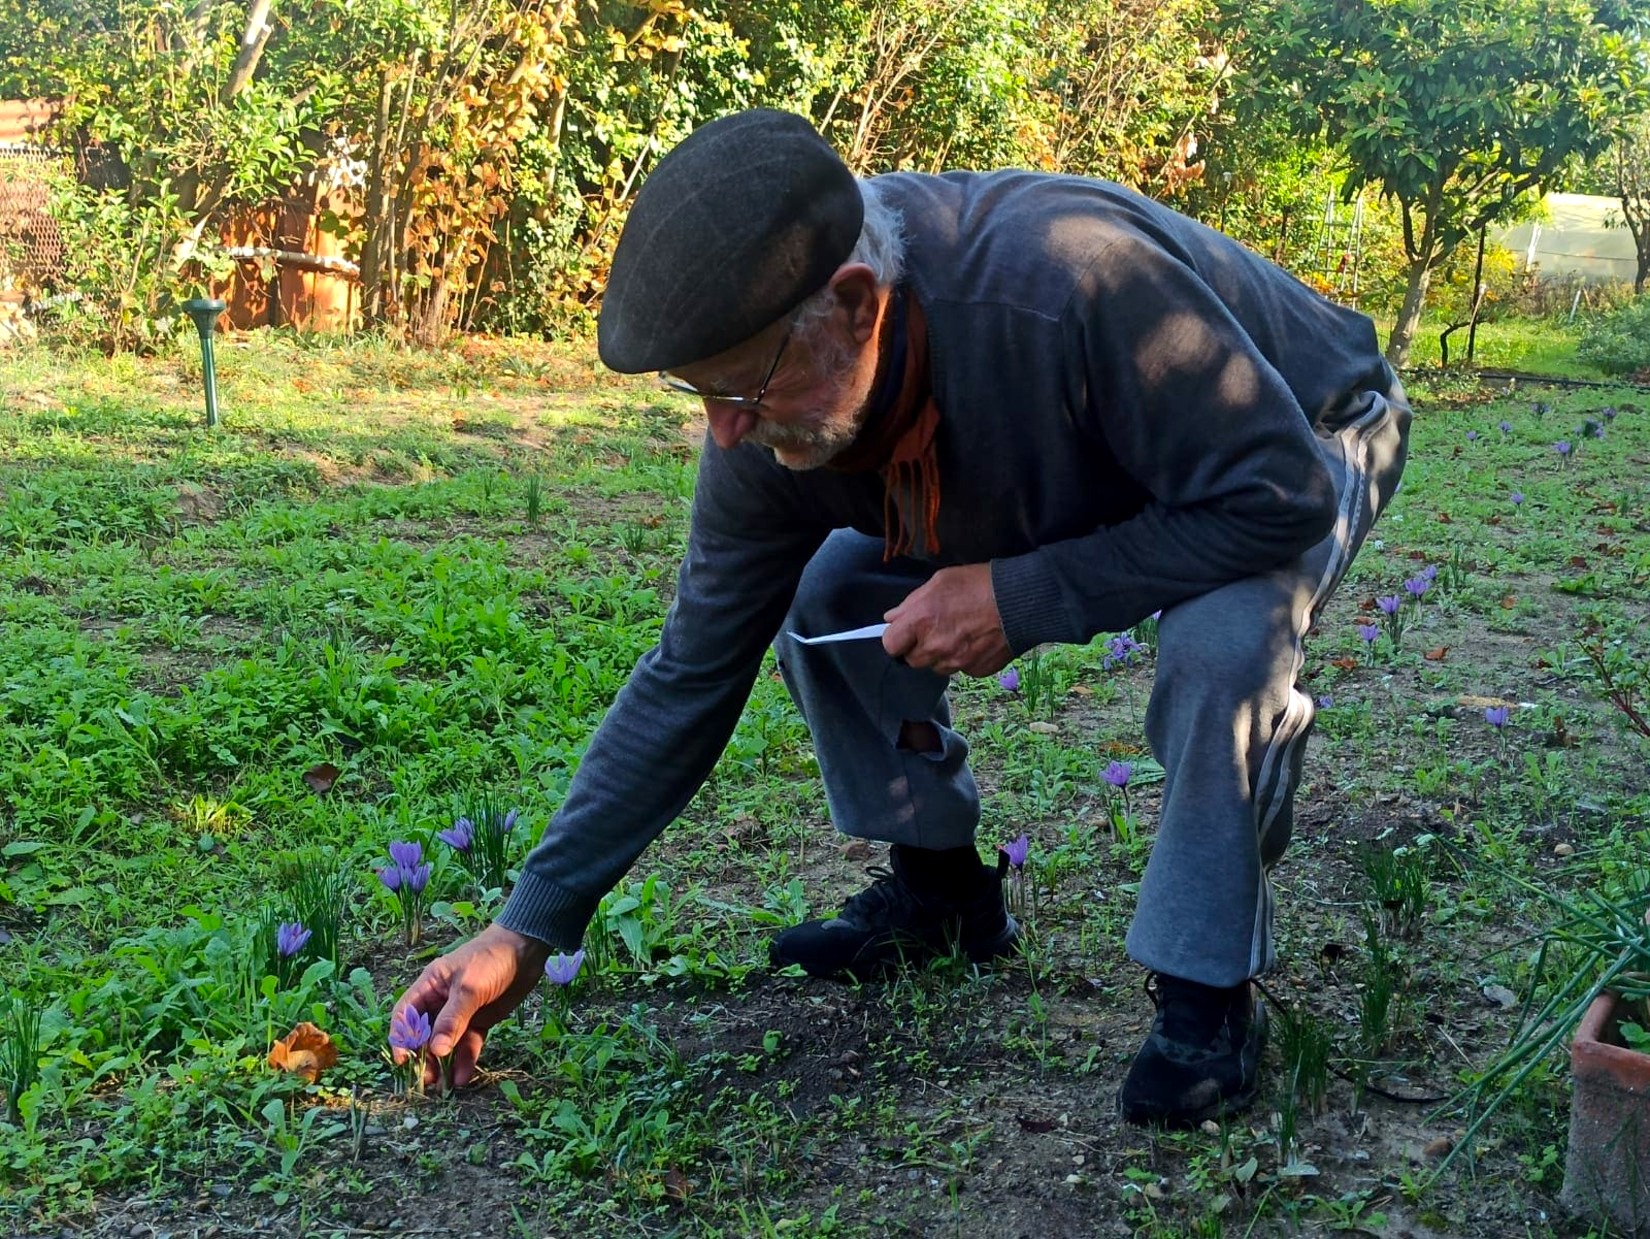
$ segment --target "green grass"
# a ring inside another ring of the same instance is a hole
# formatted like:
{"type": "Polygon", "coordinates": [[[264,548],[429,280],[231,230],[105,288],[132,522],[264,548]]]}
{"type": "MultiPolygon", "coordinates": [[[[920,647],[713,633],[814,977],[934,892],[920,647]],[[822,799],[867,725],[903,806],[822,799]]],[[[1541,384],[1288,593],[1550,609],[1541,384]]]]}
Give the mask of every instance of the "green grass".
{"type": "MultiPolygon", "coordinates": [[[[1586,324],[1584,314],[1571,323],[1563,316],[1551,320],[1511,318],[1478,324],[1473,363],[1476,368],[1510,370],[1559,378],[1606,381],[1609,377],[1595,367],[1575,358],[1575,349],[1586,324]]],[[[1424,318],[1412,342],[1411,369],[1437,368],[1442,355],[1439,335],[1449,323],[1424,318]]],[[[1468,332],[1464,327],[1449,336],[1449,355],[1452,368],[1465,365],[1468,332]]],[[[1391,323],[1378,323],[1383,343],[1390,335],[1391,323]]]]}
{"type": "Polygon", "coordinates": [[[1650,405],[1629,392],[1534,391],[1513,399],[1417,377],[1413,455],[1402,493],[1318,627],[1303,681],[1321,704],[1289,859],[1279,874],[1281,969],[1270,981],[1314,1034],[1289,1071],[1273,1056],[1266,1104],[1217,1132],[1154,1137],[1117,1126],[1111,1098],[1148,1015],[1122,945],[1161,789],[1142,737],[1154,633],[1131,662],[1109,660],[1106,639],[1021,660],[1022,691],[968,681],[954,695],[985,793],[984,848],[1028,833],[1033,851],[1015,891],[1030,931],[1025,959],[983,975],[952,962],[881,987],[840,988],[766,974],[766,936],[863,884],[863,858],[832,837],[806,731],[768,668],[713,779],[597,915],[585,969],[567,995],[542,992],[493,1034],[485,1061],[501,1074],[453,1101],[409,1095],[383,1053],[389,1003],[429,957],[487,922],[504,893],[434,838],[460,814],[520,809],[509,866],[554,814],[589,733],[662,622],[684,538],[698,432],[687,405],[600,372],[587,348],[484,343],[435,356],[259,333],[221,349],[222,428],[203,429],[193,349],[149,360],[27,352],[0,357],[0,1003],[0,1231],[43,1234],[143,1207],[210,1218],[225,1233],[341,1234],[393,1225],[523,1234],[830,1235],[1019,1233],[1282,1234],[1421,1217],[1448,1233],[1496,1235],[1555,1205],[1551,1150],[1564,1142],[1561,1062],[1532,1073],[1493,1124],[1473,1170],[1428,1186],[1406,1154],[1458,1119],[1380,1096],[1451,1094],[1503,1048],[1511,1025],[1487,1011],[1480,986],[1539,987],[1530,945],[1552,914],[1525,886],[1616,889],[1641,875],[1650,805],[1646,744],[1605,701],[1583,643],[1610,640],[1622,685],[1641,685],[1650,597],[1650,405]],[[434,864],[415,946],[375,871],[392,840],[418,840],[434,864]],[[267,1067],[270,1044],[304,1019],[332,1035],[340,1061],[314,1085],[267,1067]],[[1357,626],[1427,563],[1439,571],[1396,642],[1364,643],[1357,626]],[[271,949],[273,925],[300,915],[338,925],[286,961],[271,949]],[[1127,799],[1108,795],[1099,775],[1113,759],[1134,764],[1127,799]],[[1514,703],[1504,732],[1482,715],[1492,701],[1514,703]]]}

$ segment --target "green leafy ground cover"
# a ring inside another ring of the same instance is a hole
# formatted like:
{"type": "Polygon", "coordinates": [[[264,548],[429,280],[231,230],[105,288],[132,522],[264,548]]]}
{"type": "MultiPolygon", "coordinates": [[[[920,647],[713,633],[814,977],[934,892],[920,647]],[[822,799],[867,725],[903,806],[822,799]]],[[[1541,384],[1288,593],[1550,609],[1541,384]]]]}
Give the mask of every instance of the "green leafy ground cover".
{"type": "Polygon", "coordinates": [[[1013,891],[1032,930],[1024,959],[990,973],[943,965],[884,986],[845,987],[768,974],[761,963],[772,927],[834,906],[879,858],[832,836],[804,731],[775,676],[764,675],[714,779],[598,916],[572,993],[542,993],[491,1039],[486,1083],[449,1100],[407,1094],[383,1054],[389,1002],[430,956],[485,923],[499,901],[434,835],[481,802],[520,809],[513,859],[550,818],[600,712],[659,628],[684,536],[697,436],[689,407],[600,373],[588,351],[483,345],[431,357],[260,334],[221,349],[222,430],[205,433],[190,353],[147,361],[20,353],[0,358],[0,969],[8,1000],[0,1030],[0,1233],[810,1235],[1582,1234],[1557,1209],[1568,1089],[1558,1059],[1521,1085],[1470,1151],[1432,1178],[1466,1116],[1435,1105],[1480,1073],[1513,1034],[1548,908],[1524,883],[1556,892],[1640,884],[1650,815],[1647,745],[1604,698],[1589,644],[1642,694],[1650,581],[1650,397],[1632,390],[1491,392],[1419,384],[1412,464],[1399,499],[1318,628],[1304,676],[1321,705],[1290,857],[1276,877],[1283,914],[1269,1094],[1251,1115],[1185,1134],[1122,1128],[1112,1099],[1150,1012],[1121,944],[1154,822],[1153,767],[1142,751],[1152,632],[1122,658],[1107,639],[1022,660],[1019,691],[969,681],[955,694],[987,798],[985,846],[1029,834],[1030,858],[1013,891]],[[390,840],[419,840],[435,864],[416,947],[374,873],[390,840]],[[270,1044],[303,1019],[330,1033],[341,1059],[313,1085],[266,1066],[270,1044]],[[270,926],[297,913],[337,925],[285,962],[272,951],[270,926]],[[1396,642],[1377,605],[1434,567],[1396,642]],[[1113,760],[1132,766],[1121,793],[1099,776],[1113,760]]]}

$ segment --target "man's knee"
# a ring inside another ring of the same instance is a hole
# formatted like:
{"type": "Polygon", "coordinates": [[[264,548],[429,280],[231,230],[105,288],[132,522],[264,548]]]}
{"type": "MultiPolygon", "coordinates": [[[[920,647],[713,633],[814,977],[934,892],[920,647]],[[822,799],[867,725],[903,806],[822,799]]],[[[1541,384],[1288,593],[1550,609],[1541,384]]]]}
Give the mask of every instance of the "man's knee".
{"type": "Polygon", "coordinates": [[[937,726],[931,721],[904,720],[901,725],[897,743],[898,749],[924,754],[938,753],[944,749],[937,726]]]}

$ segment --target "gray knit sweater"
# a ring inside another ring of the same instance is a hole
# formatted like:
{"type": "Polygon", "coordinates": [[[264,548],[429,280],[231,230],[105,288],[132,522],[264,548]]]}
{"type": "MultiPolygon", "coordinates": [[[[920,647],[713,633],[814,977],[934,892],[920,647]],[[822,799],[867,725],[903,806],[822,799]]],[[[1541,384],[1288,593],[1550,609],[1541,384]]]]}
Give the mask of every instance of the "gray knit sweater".
{"type": "MultiPolygon", "coordinates": [[[[1314,419],[1352,391],[1388,386],[1373,326],[1216,232],[1116,185],[1086,179],[1006,172],[879,176],[873,184],[904,219],[907,286],[926,314],[934,396],[943,417],[936,445],[941,495],[936,566],[988,562],[1006,635],[1014,651],[1125,629],[1156,610],[1275,565],[1313,545],[1328,531],[1336,508],[1330,480],[1314,446],[1314,419]]],[[[568,950],[578,942],[600,898],[686,805],[723,751],[809,557],[835,527],[883,536],[883,486],[876,473],[789,472],[756,444],[723,451],[704,441],[686,556],[658,646],[642,658],[598,729],[567,794],[498,919],[503,926],[568,950]]]]}

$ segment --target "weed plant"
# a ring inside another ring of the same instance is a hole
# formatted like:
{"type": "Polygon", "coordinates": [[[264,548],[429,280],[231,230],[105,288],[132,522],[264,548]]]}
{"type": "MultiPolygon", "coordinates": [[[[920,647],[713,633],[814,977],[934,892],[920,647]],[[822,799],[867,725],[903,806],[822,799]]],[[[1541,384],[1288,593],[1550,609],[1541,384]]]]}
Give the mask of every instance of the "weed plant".
{"type": "Polygon", "coordinates": [[[12,994],[0,1006],[0,1087],[5,1090],[8,1120],[16,1125],[23,1122],[23,1098],[39,1077],[41,1014],[37,1007],[20,995],[12,994]]]}

